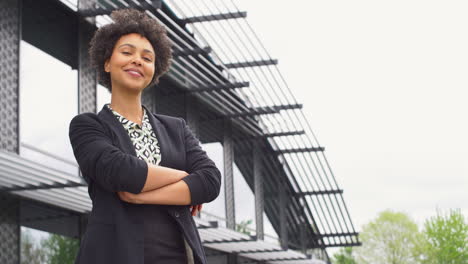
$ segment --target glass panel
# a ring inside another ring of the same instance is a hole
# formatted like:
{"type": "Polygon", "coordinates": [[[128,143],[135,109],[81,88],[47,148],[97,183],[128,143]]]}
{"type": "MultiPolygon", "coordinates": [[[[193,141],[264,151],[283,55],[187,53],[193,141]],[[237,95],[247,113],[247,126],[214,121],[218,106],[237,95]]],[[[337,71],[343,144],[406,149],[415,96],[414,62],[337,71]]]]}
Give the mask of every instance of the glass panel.
{"type": "Polygon", "coordinates": [[[102,107],[103,109],[104,104],[110,103],[111,101],[111,94],[107,88],[98,84],[97,87],[97,92],[96,97],[97,95],[96,104],[97,102],[96,108],[97,112],[101,111],[102,107]]]}
{"type": "Polygon", "coordinates": [[[234,179],[234,186],[235,206],[236,230],[243,233],[250,235],[255,235],[255,230],[256,226],[255,219],[255,201],[253,192],[248,185],[239,169],[235,163],[233,167],[234,179]]]}
{"type": "Polygon", "coordinates": [[[77,71],[46,53],[22,40],[20,46],[21,51],[20,62],[20,94],[19,98],[20,108],[20,155],[59,170],[75,174],[78,172],[73,154],[68,135],[69,125],[70,120],[77,114],[78,98],[77,71]]]}
{"type": "Polygon", "coordinates": [[[56,263],[70,264],[74,263],[74,261],[78,252],[79,244],[79,240],[72,238],[25,227],[21,226],[20,264],[27,264],[56,263]]]}
{"type": "Polygon", "coordinates": [[[220,193],[218,197],[213,201],[209,203],[203,205],[201,213],[203,219],[215,221],[219,221],[219,226],[225,226],[225,204],[224,199],[225,195],[224,188],[224,178],[223,147],[219,142],[214,143],[202,144],[202,148],[206,151],[208,155],[215,163],[218,168],[221,172],[222,176],[222,183],[220,193]]]}

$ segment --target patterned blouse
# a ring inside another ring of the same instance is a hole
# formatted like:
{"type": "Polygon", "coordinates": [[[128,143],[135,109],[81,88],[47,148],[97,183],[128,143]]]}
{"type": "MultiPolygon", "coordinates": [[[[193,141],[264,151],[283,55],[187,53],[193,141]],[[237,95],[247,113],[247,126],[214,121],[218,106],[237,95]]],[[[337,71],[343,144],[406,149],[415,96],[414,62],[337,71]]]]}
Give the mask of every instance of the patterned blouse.
{"type": "Polygon", "coordinates": [[[143,115],[142,126],[134,122],[127,119],[111,108],[110,104],[106,104],[107,106],[114,114],[122,124],[128,133],[133,144],[138,158],[147,162],[157,165],[159,165],[161,158],[160,148],[159,143],[154,132],[150,123],[146,112],[143,107],[143,115]]]}
{"type": "MultiPolygon", "coordinates": [[[[111,108],[110,103],[105,105],[110,109],[120,122],[126,130],[129,135],[132,142],[138,158],[147,162],[157,165],[161,162],[161,157],[160,146],[146,112],[144,107],[143,110],[143,118],[141,126],[134,122],[129,120],[111,108]]],[[[184,237],[184,242],[187,258],[187,264],[194,264],[194,259],[193,252],[184,237]]]]}

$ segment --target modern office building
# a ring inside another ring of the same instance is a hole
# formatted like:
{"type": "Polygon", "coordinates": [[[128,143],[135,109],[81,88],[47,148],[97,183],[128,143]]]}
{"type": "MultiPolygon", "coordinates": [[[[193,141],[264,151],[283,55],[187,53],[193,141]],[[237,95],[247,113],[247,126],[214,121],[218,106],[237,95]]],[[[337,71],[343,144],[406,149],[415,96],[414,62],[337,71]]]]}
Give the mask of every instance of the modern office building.
{"type": "Polygon", "coordinates": [[[277,67],[277,60],[271,58],[248,23],[245,13],[228,0],[178,1],[140,0],[0,0],[0,264],[20,264],[20,240],[23,227],[80,239],[84,233],[88,214],[92,207],[85,182],[74,159],[68,137],[68,126],[72,117],[81,112],[98,112],[110,99],[109,92],[98,83],[96,74],[90,67],[87,51],[90,38],[97,28],[111,21],[109,15],[112,10],[129,7],[143,10],[166,26],[174,48],[173,66],[157,86],[146,88],[142,102],[155,112],[184,118],[223,173],[222,191],[217,200],[204,206],[202,213],[195,218],[210,263],[329,263],[327,248],[360,245],[359,240],[339,187],[325,156],[325,148],[318,143],[302,111],[302,105],[289,90],[277,67]]]}

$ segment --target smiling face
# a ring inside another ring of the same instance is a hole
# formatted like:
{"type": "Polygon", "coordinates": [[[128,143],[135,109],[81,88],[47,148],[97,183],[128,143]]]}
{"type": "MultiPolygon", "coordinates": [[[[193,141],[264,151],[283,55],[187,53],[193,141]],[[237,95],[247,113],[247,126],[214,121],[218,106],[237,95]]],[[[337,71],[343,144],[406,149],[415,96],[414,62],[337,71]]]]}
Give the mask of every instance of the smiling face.
{"type": "Polygon", "coordinates": [[[123,35],[117,42],[114,47],[111,57],[105,62],[104,67],[105,71],[110,73],[111,78],[112,90],[117,89],[128,89],[136,92],[140,92],[149,85],[153,77],[155,70],[155,52],[150,42],[144,37],[136,33],[130,33],[132,34],[123,35]]]}

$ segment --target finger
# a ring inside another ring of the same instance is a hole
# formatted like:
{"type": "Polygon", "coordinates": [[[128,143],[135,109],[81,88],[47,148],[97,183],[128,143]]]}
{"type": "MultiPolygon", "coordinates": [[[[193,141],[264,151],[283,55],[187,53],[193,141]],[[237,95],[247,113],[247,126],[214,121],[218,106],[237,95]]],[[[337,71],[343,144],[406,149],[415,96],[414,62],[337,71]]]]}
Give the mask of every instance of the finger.
{"type": "Polygon", "coordinates": [[[195,206],[190,206],[191,213],[192,217],[194,215],[194,211],[196,210],[195,206]]]}

